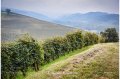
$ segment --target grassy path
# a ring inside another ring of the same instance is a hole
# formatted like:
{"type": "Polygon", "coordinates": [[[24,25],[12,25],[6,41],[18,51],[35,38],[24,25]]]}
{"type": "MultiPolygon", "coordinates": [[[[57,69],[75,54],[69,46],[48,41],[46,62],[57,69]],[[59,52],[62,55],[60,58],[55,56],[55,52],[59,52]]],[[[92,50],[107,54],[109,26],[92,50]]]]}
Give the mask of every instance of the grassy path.
{"type": "Polygon", "coordinates": [[[118,44],[116,43],[108,43],[106,44],[99,44],[95,45],[91,48],[87,50],[80,53],[77,53],[73,55],[69,56],[64,59],[64,58],[60,61],[56,61],[56,62],[51,64],[46,67],[45,67],[40,71],[33,73],[27,76],[26,79],[118,79],[118,63],[119,59],[118,55],[119,57],[118,50],[118,44]]]}

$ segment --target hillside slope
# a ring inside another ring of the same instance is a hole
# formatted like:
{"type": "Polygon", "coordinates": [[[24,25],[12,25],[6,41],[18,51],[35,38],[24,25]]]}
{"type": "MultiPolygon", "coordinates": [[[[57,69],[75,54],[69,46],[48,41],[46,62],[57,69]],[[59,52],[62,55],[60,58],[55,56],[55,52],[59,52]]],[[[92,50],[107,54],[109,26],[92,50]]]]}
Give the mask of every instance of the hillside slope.
{"type": "Polygon", "coordinates": [[[119,14],[112,14],[101,12],[87,12],[89,13],[80,14],[82,13],[77,13],[69,15],[64,16],[62,17],[58,17],[60,18],[56,19],[56,23],[63,24],[63,25],[67,25],[83,29],[87,30],[91,30],[99,32],[109,27],[115,27],[117,30],[118,32],[119,24],[119,14]]]}
{"type": "Polygon", "coordinates": [[[69,32],[74,31],[72,30],[76,30],[75,28],[71,28],[71,27],[64,26],[57,24],[52,23],[40,20],[26,16],[18,14],[12,13],[11,12],[8,16],[6,13],[2,13],[1,20],[1,27],[2,37],[2,41],[11,41],[18,37],[20,35],[25,33],[29,33],[31,35],[35,38],[40,40],[48,38],[51,38],[55,36],[62,36],[69,32]]]}
{"type": "Polygon", "coordinates": [[[118,43],[105,43],[107,44],[103,43],[105,44],[97,44],[95,45],[91,48],[87,50],[72,56],[71,56],[65,60],[62,60],[58,62],[56,62],[51,65],[45,69],[42,70],[34,73],[29,74],[26,78],[27,79],[119,79],[119,58],[118,43]]]}

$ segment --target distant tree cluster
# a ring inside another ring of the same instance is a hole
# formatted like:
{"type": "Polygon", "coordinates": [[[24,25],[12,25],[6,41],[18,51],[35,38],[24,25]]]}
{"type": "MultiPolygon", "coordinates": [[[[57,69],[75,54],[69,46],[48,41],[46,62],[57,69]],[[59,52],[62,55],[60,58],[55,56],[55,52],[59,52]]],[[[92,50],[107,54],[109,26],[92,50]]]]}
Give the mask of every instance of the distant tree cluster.
{"type": "Polygon", "coordinates": [[[109,28],[107,29],[103,32],[99,33],[101,34],[101,37],[102,35],[105,40],[105,42],[118,42],[119,41],[119,37],[117,32],[115,28],[109,28]]]}
{"type": "Polygon", "coordinates": [[[2,79],[16,79],[18,72],[22,72],[23,76],[26,76],[26,73],[28,70],[30,68],[36,71],[38,71],[40,66],[48,63],[52,61],[53,61],[61,56],[62,56],[71,52],[72,51],[79,49],[81,49],[83,47],[99,43],[100,42],[114,42],[118,41],[118,35],[115,29],[114,28],[110,28],[106,30],[104,31],[106,32],[101,32],[101,36],[94,33],[88,32],[77,31],[72,33],[67,34],[65,37],[56,37],[52,39],[45,40],[42,44],[39,43],[33,38],[27,34],[26,34],[15,42],[11,43],[2,43],[1,52],[2,52],[1,55],[1,73],[2,79]]]}
{"type": "Polygon", "coordinates": [[[7,16],[8,15],[9,15],[11,11],[10,9],[6,9],[7,16]]]}

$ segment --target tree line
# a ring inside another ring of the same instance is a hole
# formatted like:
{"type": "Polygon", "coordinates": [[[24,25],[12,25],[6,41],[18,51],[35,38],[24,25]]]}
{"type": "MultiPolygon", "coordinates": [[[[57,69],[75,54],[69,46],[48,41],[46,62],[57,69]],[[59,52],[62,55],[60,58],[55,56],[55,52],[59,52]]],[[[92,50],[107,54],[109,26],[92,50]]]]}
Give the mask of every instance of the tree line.
{"type": "MultiPolygon", "coordinates": [[[[53,61],[61,56],[62,56],[71,52],[72,51],[79,49],[81,49],[83,47],[99,43],[107,42],[109,41],[105,41],[109,38],[104,36],[104,33],[106,33],[106,32],[102,32],[101,35],[99,35],[95,33],[87,32],[83,32],[79,30],[80,31],[78,31],[71,33],[70,33],[63,37],[56,37],[52,39],[49,39],[45,40],[42,44],[38,43],[39,42],[27,34],[20,38],[16,41],[12,43],[2,43],[1,50],[1,73],[2,79],[16,79],[18,72],[22,72],[23,76],[26,76],[26,74],[29,68],[34,69],[32,70],[38,71],[40,67],[41,66],[50,62],[53,61]]],[[[118,40],[117,36],[116,34],[117,41],[113,41],[113,42],[117,42],[118,40]]]]}

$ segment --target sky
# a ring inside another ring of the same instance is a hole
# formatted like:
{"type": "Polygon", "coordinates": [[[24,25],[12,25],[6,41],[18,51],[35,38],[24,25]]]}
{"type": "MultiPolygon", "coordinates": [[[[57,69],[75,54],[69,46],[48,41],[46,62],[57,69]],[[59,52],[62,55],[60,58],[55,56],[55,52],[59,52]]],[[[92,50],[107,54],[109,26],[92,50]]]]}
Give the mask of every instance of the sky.
{"type": "Polygon", "coordinates": [[[31,11],[38,13],[39,13],[49,16],[60,16],[66,14],[81,13],[94,12],[98,12],[96,11],[102,12],[113,13],[118,14],[119,10],[119,0],[4,0],[0,1],[2,2],[2,7],[11,8],[22,10],[31,11]]]}

